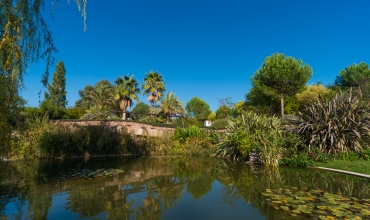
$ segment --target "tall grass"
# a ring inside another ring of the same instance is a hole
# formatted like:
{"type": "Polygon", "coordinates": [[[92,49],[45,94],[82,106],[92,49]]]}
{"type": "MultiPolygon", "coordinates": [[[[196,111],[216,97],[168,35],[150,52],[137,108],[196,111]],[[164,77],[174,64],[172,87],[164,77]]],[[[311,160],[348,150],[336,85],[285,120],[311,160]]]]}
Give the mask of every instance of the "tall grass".
{"type": "Polygon", "coordinates": [[[168,136],[159,137],[133,136],[124,131],[120,132],[110,130],[102,126],[67,126],[57,125],[49,121],[47,117],[37,117],[27,121],[23,130],[15,136],[14,143],[12,151],[14,156],[21,156],[25,158],[50,158],[66,156],[66,157],[75,156],[104,155],[137,154],[165,153],[170,147],[168,144],[169,140],[168,136]]]}

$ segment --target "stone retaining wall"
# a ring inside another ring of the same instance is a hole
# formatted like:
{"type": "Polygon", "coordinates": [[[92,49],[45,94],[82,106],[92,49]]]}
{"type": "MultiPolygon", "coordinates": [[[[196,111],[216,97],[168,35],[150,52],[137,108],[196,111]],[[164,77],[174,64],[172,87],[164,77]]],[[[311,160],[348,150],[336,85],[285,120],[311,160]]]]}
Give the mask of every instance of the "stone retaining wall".
{"type": "Polygon", "coordinates": [[[69,126],[67,125],[89,126],[103,126],[112,131],[119,132],[124,131],[129,133],[130,134],[139,136],[146,135],[157,137],[159,136],[163,136],[163,134],[170,131],[174,131],[174,128],[160,127],[144,124],[126,121],[97,121],[99,120],[93,121],[73,121],[55,120],[54,123],[60,125],[69,126]]]}

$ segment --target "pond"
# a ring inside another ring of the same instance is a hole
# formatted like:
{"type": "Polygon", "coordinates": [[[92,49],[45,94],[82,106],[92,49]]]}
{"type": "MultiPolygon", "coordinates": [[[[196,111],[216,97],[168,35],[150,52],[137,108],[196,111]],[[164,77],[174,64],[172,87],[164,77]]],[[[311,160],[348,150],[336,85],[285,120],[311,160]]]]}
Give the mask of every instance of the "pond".
{"type": "Polygon", "coordinates": [[[370,180],[362,178],[312,169],[300,169],[286,168],[272,169],[240,163],[218,158],[154,156],[155,157],[104,157],[38,161],[2,163],[0,173],[0,219],[150,219],[308,219],[344,219],[348,217],[367,220],[370,204],[370,180]]]}

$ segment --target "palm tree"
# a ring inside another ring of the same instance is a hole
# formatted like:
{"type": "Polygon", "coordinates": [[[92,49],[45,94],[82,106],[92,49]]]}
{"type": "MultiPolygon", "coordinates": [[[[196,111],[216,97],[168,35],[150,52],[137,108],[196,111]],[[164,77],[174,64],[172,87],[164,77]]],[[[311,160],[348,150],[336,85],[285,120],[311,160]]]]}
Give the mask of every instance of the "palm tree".
{"type": "Polygon", "coordinates": [[[144,79],[144,83],[142,86],[143,91],[143,95],[148,95],[147,101],[148,100],[151,104],[151,108],[154,108],[154,103],[158,101],[162,97],[162,93],[166,91],[164,82],[163,81],[163,77],[158,72],[150,71],[146,76],[144,79]]]}
{"type": "Polygon", "coordinates": [[[100,111],[101,109],[102,111],[103,107],[112,105],[113,101],[113,98],[112,89],[109,85],[105,84],[99,84],[94,88],[88,91],[86,95],[92,104],[97,106],[100,111]]]}
{"type": "Polygon", "coordinates": [[[165,96],[161,101],[161,106],[160,104],[161,111],[163,111],[166,116],[167,122],[168,124],[170,120],[173,114],[183,114],[184,112],[184,108],[182,102],[177,99],[179,98],[175,96],[175,93],[171,92],[170,92],[165,95],[165,96]]]}
{"type": "Polygon", "coordinates": [[[139,84],[133,77],[134,76],[126,76],[122,77],[118,77],[116,81],[115,79],[116,86],[115,95],[115,99],[120,101],[120,108],[123,112],[122,120],[126,120],[126,116],[127,108],[131,108],[133,104],[133,100],[134,100],[138,101],[139,99],[137,95],[138,94],[140,93],[140,88],[138,88],[139,84]]]}

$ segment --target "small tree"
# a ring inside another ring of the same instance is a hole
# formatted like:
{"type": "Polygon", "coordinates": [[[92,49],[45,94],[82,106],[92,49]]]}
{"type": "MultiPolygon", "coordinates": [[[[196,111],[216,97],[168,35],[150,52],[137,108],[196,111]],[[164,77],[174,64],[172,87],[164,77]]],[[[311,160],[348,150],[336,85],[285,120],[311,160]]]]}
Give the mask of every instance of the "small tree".
{"type": "Polygon", "coordinates": [[[49,113],[49,117],[54,119],[58,118],[62,118],[65,112],[67,103],[66,94],[67,94],[66,89],[66,80],[65,76],[66,74],[66,70],[63,61],[59,61],[56,67],[56,71],[53,73],[52,84],[48,84],[47,87],[48,92],[44,92],[44,100],[41,104],[41,107],[42,111],[47,112],[49,113]]]}
{"type": "Polygon", "coordinates": [[[189,117],[196,118],[196,119],[201,121],[206,120],[211,113],[210,107],[206,102],[201,99],[197,97],[193,97],[190,101],[188,101],[185,108],[187,113],[188,118],[189,117]]]}
{"type": "Polygon", "coordinates": [[[255,72],[253,77],[251,77],[251,82],[253,87],[257,87],[259,91],[263,91],[266,95],[271,96],[276,96],[280,98],[281,106],[281,115],[284,119],[284,99],[286,96],[290,96],[294,95],[304,89],[307,82],[312,76],[312,68],[305,64],[303,64],[302,60],[297,60],[292,57],[287,57],[283,54],[276,53],[266,58],[259,70],[255,72]]]}

